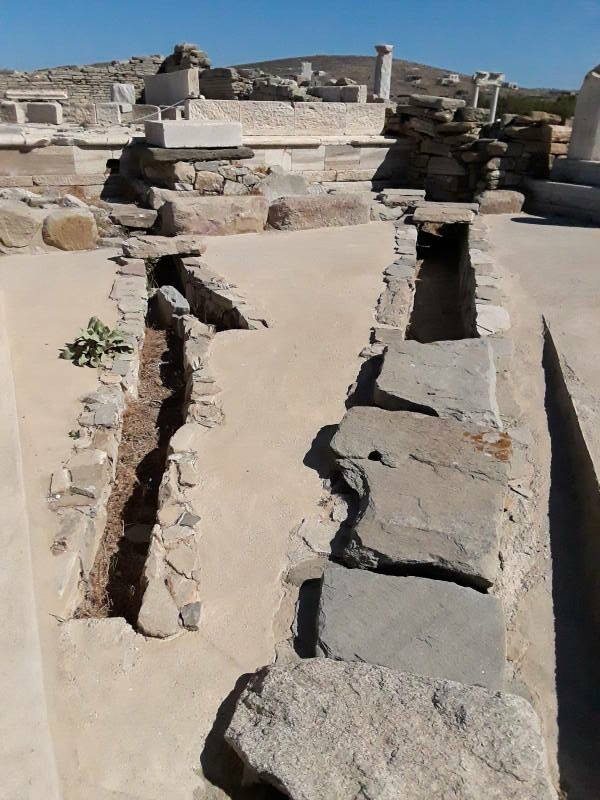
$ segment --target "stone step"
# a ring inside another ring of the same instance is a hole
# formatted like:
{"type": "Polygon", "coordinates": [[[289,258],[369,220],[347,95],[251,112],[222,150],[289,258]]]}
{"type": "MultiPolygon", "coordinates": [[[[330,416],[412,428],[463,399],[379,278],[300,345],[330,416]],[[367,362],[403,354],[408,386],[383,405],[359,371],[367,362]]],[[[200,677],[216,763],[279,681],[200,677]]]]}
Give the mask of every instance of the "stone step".
{"type": "Polygon", "coordinates": [[[497,598],[448,582],[416,577],[389,576],[358,569],[350,569],[329,561],[323,576],[318,621],[317,654],[343,661],[362,661],[433,678],[452,680],[471,685],[481,685],[493,691],[502,689],[505,664],[505,628],[501,603],[497,598]]]}
{"type": "Polygon", "coordinates": [[[525,186],[528,198],[527,208],[530,213],[563,216],[593,223],[600,223],[600,187],[534,179],[527,179],[525,186]]]}
{"type": "Polygon", "coordinates": [[[551,181],[600,187],[600,161],[593,161],[580,159],[564,158],[557,158],[554,162],[550,175],[551,181]]]}

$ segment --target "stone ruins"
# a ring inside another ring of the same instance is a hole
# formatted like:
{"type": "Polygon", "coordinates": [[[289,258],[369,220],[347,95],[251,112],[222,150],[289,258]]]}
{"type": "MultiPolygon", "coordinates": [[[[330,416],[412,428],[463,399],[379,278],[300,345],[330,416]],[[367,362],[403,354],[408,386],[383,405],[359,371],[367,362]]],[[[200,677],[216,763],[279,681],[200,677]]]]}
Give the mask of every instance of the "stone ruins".
{"type": "MultiPolygon", "coordinates": [[[[598,326],[597,226],[600,222],[600,67],[583,81],[573,122],[542,111],[497,115],[504,74],[476,72],[471,99],[418,93],[390,101],[394,45],[378,43],[370,85],[314,70],[310,61],[285,78],[254,69],[216,67],[197,45],[181,42],[170,55],[0,74],[0,377],[4,631],[2,783],[7,800],[290,798],[294,800],[392,799],[592,800],[600,796],[597,631],[599,373],[590,345],[598,326]],[[490,108],[478,108],[481,90],[490,93],[490,108]]],[[[460,76],[447,72],[440,85],[453,87],[460,76]]]]}

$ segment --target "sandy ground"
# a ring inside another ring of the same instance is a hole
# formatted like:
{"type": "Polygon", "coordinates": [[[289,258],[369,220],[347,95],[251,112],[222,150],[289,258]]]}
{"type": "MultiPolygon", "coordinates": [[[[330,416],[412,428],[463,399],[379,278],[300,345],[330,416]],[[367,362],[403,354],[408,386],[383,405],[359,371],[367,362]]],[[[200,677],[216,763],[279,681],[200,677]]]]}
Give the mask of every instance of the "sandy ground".
{"type": "MultiPolygon", "coordinates": [[[[26,511],[30,534],[33,575],[41,641],[45,655],[44,668],[51,724],[55,748],[59,752],[65,740],[60,708],[56,705],[55,676],[56,622],[51,616],[53,591],[51,584],[51,557],[49,546],[54,535],[56,520],[46,503],[50,475],[68,455],[72,445],[68,434],[80,409],[78,397],[96,386],[96,371],[75,368],[71,363],[58,358],[58,350],[85,326],[90,316],[97,315],[111,324],[116,320],[116,309],[108,297],[117,266],[108,259],[109,251],[88,252],[30,256],[8,256],[0,259],[0,290],[4,295],[6,330],[12,362],[24,480],[26,511]]],[[[14,798],[38,797],[30,785],[31,794],[15,794],[14,798]]],[[[26,719],[26,708],[22,708],[20,719],[26,719]]],[[[23,767],[21,779],[27,778],[23,767]]],[[[38,702],[33,694],[30,702],[38,702]]]]}
{"type": "MultiPolygon", "coordinates": [[[[206,434],[201,466],[205,476],[196,501],[203,514],[202,562],[204,618],[200,632],[166,642],[146,640],[118,620],[74,621],[58,626],[60,676],[53,699],[68,737],[59,754],[66,800],[122,800],[129,798],[188,800],[223,797],[231,772],[218,732],[227,719],[227,698],[243,676],[274,659],[273,619],[280,601],[280,573],[284,565],[289,531],[305,517],[315,513],[323,488],[318,472],[303,462],[319,432],[342,419],[347,388],[359,369],[358,353],[368,341],[375,303],[382,286],[382,271],[393,259],[393,226],[379,223],[353,228],[215,238],[210,240],[206,258],[210,266],[238,284],[242,293],[265,309],[272,325],[268,330],[223,332],[214,343],[210,365],[221,388],[226,424],[206,434]]],[[[306,463],[317,463],[314,447],[306,463]]]]}

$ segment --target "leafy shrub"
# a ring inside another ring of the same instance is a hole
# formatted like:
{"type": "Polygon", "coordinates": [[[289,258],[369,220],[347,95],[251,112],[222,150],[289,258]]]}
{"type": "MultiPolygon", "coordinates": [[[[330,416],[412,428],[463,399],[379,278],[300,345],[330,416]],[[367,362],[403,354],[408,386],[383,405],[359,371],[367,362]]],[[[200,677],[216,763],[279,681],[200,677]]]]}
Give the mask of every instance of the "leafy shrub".
{"type": "Polygon", "coordinates": [[[72,343],[67,343],[60,353],[59,358],[73,361],[77,366],[83,366],[98,367],[109,359],[121,353],[133,353],[133,347],[123,337],[122,332],[117,329],[111,329],[97,318],[93,317],[89,320],[87,328],[81,331],[79,336],[72,343]]]}

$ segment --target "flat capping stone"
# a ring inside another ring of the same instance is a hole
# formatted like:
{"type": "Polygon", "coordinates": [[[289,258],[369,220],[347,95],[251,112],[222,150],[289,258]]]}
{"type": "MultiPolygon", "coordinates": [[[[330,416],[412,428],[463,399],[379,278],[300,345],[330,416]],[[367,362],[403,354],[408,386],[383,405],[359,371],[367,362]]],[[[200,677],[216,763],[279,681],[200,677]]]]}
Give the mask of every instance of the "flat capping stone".
{"type": "Polygon", "coordinates": [[[192,161],[239,160],[248,159],[254,157],[254,151],[247,146],[216,148],[160,148],[137,144],[131,146],[130,151],[134,150],[144,162],[151,161],[172,163],[182,161],[192,161]]]}

